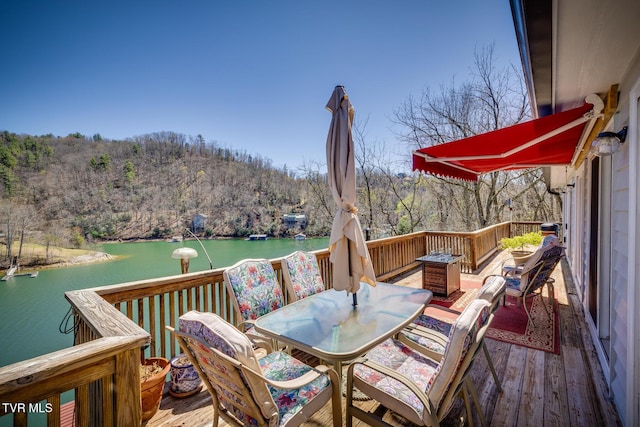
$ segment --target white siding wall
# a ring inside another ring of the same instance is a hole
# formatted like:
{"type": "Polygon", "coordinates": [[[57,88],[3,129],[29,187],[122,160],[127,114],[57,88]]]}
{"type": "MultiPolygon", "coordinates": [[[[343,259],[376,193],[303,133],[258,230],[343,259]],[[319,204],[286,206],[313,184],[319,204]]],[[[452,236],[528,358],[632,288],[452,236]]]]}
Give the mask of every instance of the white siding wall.
{"type": "Polygon", "coordinates": [[[626,356],[628,352],[627,325],[628,321],[629,297],[627,290],[628,278],[628,252],[629,236],[628,232],[629,208],[629,145],[625,144],[622,150],[615,154],[612,159],[612,186],[611,239],[612,243],[611,264],[611,301],[612,305],[611,322],[611,338],[612,352],[610,362],[611,391],[618,406],[620,415],[624,418],[628,373],[626,356]]]}

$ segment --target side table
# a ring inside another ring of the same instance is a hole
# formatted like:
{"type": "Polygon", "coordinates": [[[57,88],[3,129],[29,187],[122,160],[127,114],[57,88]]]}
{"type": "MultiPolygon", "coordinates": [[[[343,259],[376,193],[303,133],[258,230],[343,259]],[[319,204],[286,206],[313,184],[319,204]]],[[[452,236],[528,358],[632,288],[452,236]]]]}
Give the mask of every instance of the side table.
{"type": "Polygon", "coordinates": [[[464,256],[460,255],[437,254],[431,254],[415,259],[422,263],[422,273],[423,277],[422,288],[432,291],[434,294],[443,295],[447,297],[453,292],[460,289],[460,262],[464,256]]]}

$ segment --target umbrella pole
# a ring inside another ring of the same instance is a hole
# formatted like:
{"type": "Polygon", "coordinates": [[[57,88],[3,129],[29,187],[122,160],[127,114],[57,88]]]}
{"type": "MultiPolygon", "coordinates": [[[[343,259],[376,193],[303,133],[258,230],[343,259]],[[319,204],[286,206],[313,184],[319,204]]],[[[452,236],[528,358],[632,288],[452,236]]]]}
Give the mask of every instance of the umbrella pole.
{"type": "MultiPolygon", "coordinates": [[[[349,245],[348,255],[349,275],[351,281],[352,279],[351,260],[351,252],[350,247],[352,243],[351,241],[348,241],[349,245]]],[[[352,295],[353,304],[354,309],[356,308],[358,304],[357,299],[357,292],[353,292],[352,295]]]]}

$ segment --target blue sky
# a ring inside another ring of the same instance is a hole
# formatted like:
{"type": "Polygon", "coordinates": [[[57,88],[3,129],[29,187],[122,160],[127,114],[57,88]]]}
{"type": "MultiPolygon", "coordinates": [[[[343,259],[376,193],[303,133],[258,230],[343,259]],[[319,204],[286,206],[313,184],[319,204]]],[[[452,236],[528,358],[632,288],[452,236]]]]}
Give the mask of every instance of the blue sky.
{"type": "Polygon", "coordinates": [[[59,1],[5,0],[0,3],[0,58],[0,130],[38,135],[51,133],[61,137],[77,131],[88,136],[99,133],[105,138],[121,139],[158,131],[172,131],[194,136],[200,134],[209,142],[269,158],[277,166],[295,170],[306,161],[325,163],[325,143],[331,117],[325,106],[336,83],[344,85],[360,119],[368,119],[367,137],[399,150],[390,120],[394,112],[410,95],[418,96],[426,86],[436,89],[453,81],[466,81],[473,63],[473,52],[494,42],[498,65],[520,64],[508,0],[468,0],[438,1],[422,0],[294,1],[136,0],[107,2],[64,0],[59,1]]]}

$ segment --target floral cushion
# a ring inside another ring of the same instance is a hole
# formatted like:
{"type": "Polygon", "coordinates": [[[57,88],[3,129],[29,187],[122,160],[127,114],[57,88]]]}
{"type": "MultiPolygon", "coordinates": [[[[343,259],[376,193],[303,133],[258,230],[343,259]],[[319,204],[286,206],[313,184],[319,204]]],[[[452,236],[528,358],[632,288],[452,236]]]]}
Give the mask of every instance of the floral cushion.
{"type": "MultiPolygon", "coordinates": [[[[279,424],[283,425],[313,399],[324,390],[331,386],[330,379],[325,375],[323,375],[310,383],[298,389],[281,389],[273,387],[269,385],[268,387],[273,399],[278,407],[279,417],[279,424]]],[[[273,352],[260,359],[259,362],[263,375],[267,378],[271,380],[283,381],[295,379],[305,374],[313,368],[283,352],[273,352]]]]}
{"type": "Polygon", "coordinates": [[[282,291],[274,270],[270,262],[264,258],[254,260],[244,260],[225,270],[224,275],[225,283],[235,298],[234,303],[243,320],[254,320],[263,315],[284,306],[282,291]]]}
{"type": "MultiPolygon", "coordinates": [[[[250,341],[244,334],[215,314],[190,311],[179,318],[179,330],[184,333],[192,335],[201,339],[213,348],[242,363],[246,366],[258,372],[260,371],[260,366],[250,341]]],[[[219,381],[208,381],[216,390],[220,404],[227,410],[231,412],[246,425],[259,425],[254,419],[234,406],[229,402],[238,402],[238,397],[229,391],[239,389],[234,383],[228,383],[218,373],[227,371],[225,367],[217,362],[218,357],[210,350],[198,342],[187,340],[192,345],[197,345],[205,353],[210,354],[203,360],[199,360],[201,368],[208,378],[215,378],[219,381]],[[223,382],[224,386],[220,386],[218,382],[223,382]]],[[[250,389],[265,418],[269,417],[278,409],[265,383],[255,378],[247,378],[241,373],[246,386],[250,389]]]]}
{"type": "Polygon", "coordinates": [[[438,407],[441,405],[459,370],[462,362],[471,346],[475,342],[478,331],[487,321],[491,310],[491,306],[489,302],[485,300],[476,299],[469,304],[458,317],[452,326],[448,341],[443,355],[441,368],[433,379],[431,386],[430,395],[432,402],[437,402],[438,407]]]}
{"type": "Polygon", "coordinates": [[[283,278],[289,290],[290,296],[298,300],[325,290],[325,286],[322,278],[320,272],[316,257],[313,253],[309,253],[297,251],[283,259],[283,278]]]}
{"type": "MultiPolygon", "coordinates": [[[[487,319],[491,306],[488,301],[476,299],[469,304],[452,325],[449,337],[440,363],[426,357],[397,341],[391,338],[367,353],[366,358],[393,370],[397,372],[415,384],[428,395],[430,400],[439,412],[444,413],[441,407],[450,387],[459,385],[454,383],[471,346],[476,340],[477,333],[487,319]]],[[[397,408],[401,406],[393,403],[392,399],[396,399],[400,402],[411,407],[415,411],[414,418],[421,419],[424,403],[411,390],[401,383],[371,368],[357,363],[354,367],[354,376],[360,380],[377,389],[386,396],[383,405],[397,408]]],[[[451,405],[453,398],[447,404],[451,405]]]]}
{"type": "MultiPolygon", "coordinates": [[[[426,357],[406,346],[402,343],[393,339],[388,339],[367,353],[366,358],[391,369],[397,372],[413,382],[422,390],[427,390],[433,377],[439,368],[439,364],[433,360],[426,357]]],[[[409,405],[416,413],[419,418],[424,408],[424,404],[410,389],[400,382],[362,364],[356,364],[354,368],[354,376],[387,394],[390,398],[394,398],[409,405]]],[[[386,405],[390,402],[380,402],[386,405]]]]}

